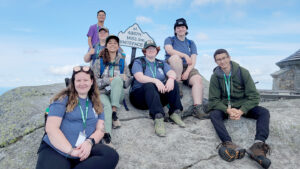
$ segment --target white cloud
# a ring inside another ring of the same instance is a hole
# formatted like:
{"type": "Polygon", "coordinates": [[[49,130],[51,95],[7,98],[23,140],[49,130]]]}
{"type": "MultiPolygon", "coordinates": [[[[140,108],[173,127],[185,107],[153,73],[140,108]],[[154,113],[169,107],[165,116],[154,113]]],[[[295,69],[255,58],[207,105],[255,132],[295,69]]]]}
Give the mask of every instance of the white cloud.
{"type": "Polygon", "coordinates": [[[169,7],[176,6],[180,5],[183,0],[134,0],[134,2],[137,6],[146,7],[150,7],[152,6],[157,9],[163,7],[169,7]]]}
{"type": "Polygon", "coordinates": [[[248,2],[250,0],[193,0],[191,4],[191,6],[199,6],[208,4],[221,2],[227,4],[244,4],[248,2]]]}
{"type": "Polygon", "coordinates": [[[204,41],[209,39],[208,35],[204,33],[200,32],[196,34],[196,39],[199,41],[204,41]]]}
{"type": "Polygon", "coordinates": [[[283,16],[283,13],[280,11],[276,11],[272,13],[272,16],[275,17],[279,17],[283,16]]]}
{"type": "Polygon", "coordinates": [[[136,18],[136,22],[141,23],[152,23],[153,22],[151,18],[143,16],[137,16],[136,18]]]}
{"type": "Polygon", "coordinates": [[[234,13],[234,17],[237,19],[241,19],[245,18],[246,14],[246,12],[242,11],[237,11],[235,12],[234,13]]]}
{"type": "Polygon", "coordinates": [[[193,0],[191,4],[191,6],[199,6],[204,5],[210,3],[215,3],[220,0],[193,0]]]}
{"type": "Polygon", "coordinates": [[[72,72],[72,68],[76,65],[65,65],[63,66],[50,66],[49,71],[51,74],[58,75],[62,75],[66,76],[71,74],[72,72]]]}

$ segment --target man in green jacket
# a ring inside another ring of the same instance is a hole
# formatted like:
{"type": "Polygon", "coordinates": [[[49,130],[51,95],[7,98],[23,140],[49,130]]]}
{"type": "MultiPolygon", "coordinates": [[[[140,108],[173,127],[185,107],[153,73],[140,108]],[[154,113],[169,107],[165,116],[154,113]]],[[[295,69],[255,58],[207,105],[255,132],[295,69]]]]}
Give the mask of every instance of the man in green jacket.
{"type": "Polygon", "coordinates": [[[225,49],[218,49],[214,54],[214,59],[218,66],[215,68],[210,80],[209,93],[209,100],[208,111],[210,111],[210,119],[218,135],[222,142],[219,151],[219,155],[225,160],[230,162],[236,159],[240,159],[244,157],[246,150],[233,143],[225,127],[224,123],[224,119],[239,120],[241,116],[256,119],[256,133],[254,143],[247,151],[250,157],[259,163],[262,167],[267,168],[271,165],[271,161],[265,156],[269,150],[269,146],[265,142],[269,134],[269,123],[270,115],[268,110],[264,107],[258,106],[260,98],[259,94],[256,89],[255,85],[248,70],[240,66],[235,62],[231,61],[231,57],[225,49]]]}

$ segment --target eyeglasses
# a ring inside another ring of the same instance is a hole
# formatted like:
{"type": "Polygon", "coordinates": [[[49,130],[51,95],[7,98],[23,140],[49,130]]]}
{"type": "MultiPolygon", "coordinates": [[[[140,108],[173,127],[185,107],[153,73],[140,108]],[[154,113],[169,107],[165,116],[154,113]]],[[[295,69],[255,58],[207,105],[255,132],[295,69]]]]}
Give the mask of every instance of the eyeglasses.
{"type": "Polygon", "coordinates": [[[73,72],[76,73],[81,71],[86,72],[87,72],[91,69],[90,68],[89,66],[77,66],[73,67],[73,72]]]}
{"type": "Polygon", "coordinates": [[[219,63],[223,61],[227,58],[229,57],[227,56],[223,57],[219,59],[216,59],[216,62],[220,62],[219,63]]]}

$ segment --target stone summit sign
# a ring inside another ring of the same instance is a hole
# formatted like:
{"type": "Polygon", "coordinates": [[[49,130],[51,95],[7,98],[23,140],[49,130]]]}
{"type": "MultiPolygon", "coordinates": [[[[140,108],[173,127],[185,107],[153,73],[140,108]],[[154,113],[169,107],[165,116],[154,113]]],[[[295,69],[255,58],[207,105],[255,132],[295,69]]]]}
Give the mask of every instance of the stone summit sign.
{"type": "Polygon", "coordinates": [[[118,36],[120,40],[120,46],[126,46],[134,48],[143,48],[144,42],[148,40],[152,40],[153,41],[152,37],[147,33],[142,31],[137,23],[134,24],[125,30],[125,32],[120,32],[119,31],[118,36]]]}

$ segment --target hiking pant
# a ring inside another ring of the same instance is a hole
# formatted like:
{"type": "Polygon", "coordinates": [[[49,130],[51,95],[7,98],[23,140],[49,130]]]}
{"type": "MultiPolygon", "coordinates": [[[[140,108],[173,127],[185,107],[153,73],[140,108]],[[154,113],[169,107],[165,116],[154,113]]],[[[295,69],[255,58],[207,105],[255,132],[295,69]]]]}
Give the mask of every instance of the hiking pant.
{"type": "MultiPolygon", "coordinates": [[[[266,108],[259,106],[257,106],[249,110],[247,114],[242,116],[249,118],[256,119],[256,131],[255,140],[259,140],[265,142],[265,141],[268,137],[269,133],[269,124],[270,116],[269,112],[266,108]]],[[[216,110],[212,110],[210,113],[210,118],[213,125],[218,135],[222,142],[231,141],[233,141],[232,140],[227,131],[224,124],[224,119],[228,119],[228,114],[223,112],[224,111],[216,110]]]]}
{"type": "Polygon", "coordinates": [[[159,92],[155,84],[151,83],[146,83],[141,86],[143,87],[138,88],[131,92],[130,93],[130,100],[133,106],[137,107],[136,108],[144,110],[149,109],[149,113],[152,119],[155,119],[155,115],[158,113],[162,113],[164,117],[165,115],[163,108],[163,106],[169,104],[170,108],[169,109],[169,115],[171,115],[175,110],[180,109],[178,110],[183,110],[183,108],[180,100],[179,89],[178,85],[176,81],[174,81],[174,89],[171,91],[163,94],[159,92]]]}
{"type": "Polygon", "coordinates": [[[119,156],[117,152],[112,148],[103,144],[96,144],[92,147],[90,155],[86,160],[82,161],[79,160],[81,159],[74,159],[68,158],[62,155],[55,150],[46,143],[43,140],[42,142],[38,152],[38,158],[37,162],[36,169],[114,169],[116,166],[119,160],[119,156]]]}
{"type": "Polygon", "coordinates": [[[123,80],[118,76],[112,80],[112,81],[110,85],[111,86],[111,90],[109,94],[101,94],[100,97],[101,102],[103,105],[104,112],[105,118],[105,132],[111,134],[112,124],[112,106],[114,106],[118,108],[120,108],[121,105],[120,104],[124,98],[123,80]]]}

